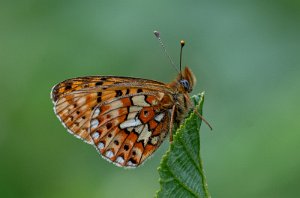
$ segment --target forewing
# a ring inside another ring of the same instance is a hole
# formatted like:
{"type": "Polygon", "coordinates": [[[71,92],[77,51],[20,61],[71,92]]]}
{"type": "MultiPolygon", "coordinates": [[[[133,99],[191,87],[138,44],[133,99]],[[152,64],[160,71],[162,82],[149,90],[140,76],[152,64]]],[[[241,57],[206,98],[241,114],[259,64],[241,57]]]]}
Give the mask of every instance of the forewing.
{"type": "Polygon", "coordinates": [[[52,90],[51,95],[53,102],[55,102],[60,98],[69,93],[71,93],[77,91],[82,91],[86,90],[93,89],[96,87],[104,89],[107,89],[113,87],[125,87],[129,88],[134,87],[148,86],[149,87],[154,88],[157,90],[163,90],[167,91],[169,90],[165,89],[165,84],[157,81],[149,80],[145,79],[128,77],[106,76],[89,76],[85,77],[81,77],[69,79],[55,85],[52,90]]]}

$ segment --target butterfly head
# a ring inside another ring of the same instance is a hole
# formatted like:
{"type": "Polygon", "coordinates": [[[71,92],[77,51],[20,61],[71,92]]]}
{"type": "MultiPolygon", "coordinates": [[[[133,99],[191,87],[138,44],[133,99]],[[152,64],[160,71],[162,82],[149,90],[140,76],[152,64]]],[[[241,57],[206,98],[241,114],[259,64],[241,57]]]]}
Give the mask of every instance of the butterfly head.
{"type": "Polygon", "coordinates": [[[179,82],[181,86],[184,91],[189,93],[192,92],[194,86],[196,82],[196,78],[195,77],[191,70],[187,67],[185,67],[185,69],[181,72],[182,73],[178,75],[178,82],[179,82]]]}

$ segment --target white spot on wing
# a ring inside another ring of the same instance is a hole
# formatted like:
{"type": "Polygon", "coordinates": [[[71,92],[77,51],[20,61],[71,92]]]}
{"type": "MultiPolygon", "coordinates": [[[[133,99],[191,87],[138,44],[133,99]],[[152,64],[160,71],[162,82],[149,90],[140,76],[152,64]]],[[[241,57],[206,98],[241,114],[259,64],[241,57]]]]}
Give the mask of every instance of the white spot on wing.
{"type": "Polygon", "coordinates": [[[151,144],[156,145],[158,141],[159,137],[157,136],[153,137],[151,140],[151,144]]]}
{"type": "Polygon", "coordinates": [[[139,112],[130,112],[127,117],[127,119],[130,119],[128,120],[133,119],[134,119],[138,113],[139,112]]]}
{"type": "Polygon", "coordinates": [[[110,150],[108,150],[105,155],[106,155],[106,157],[110,158],[114,156],[114,153],[110,150]]]}
{"type": "Polygon", "coordinates": [[[120,128],[122,129],[126,128],[133,127],[140,125],[141,125],[141,121],[137,118],[135,119],[133,119],[127,120],[120,124],[120,128]]]}
{"type": "Polygon", "coordinates": [[[94,117],[97,117],[100,113],[100,109],[98,108],[96,108],[94,112],[94,117]]]}
{"type": "Polygon", "coordinates": [[[129,166],[135,166],[137,165],[132,162],[132,161],[128,161],[127,164],[129,166]]]}
{"type": "Polygon", "coordinates": [[[122,164],[124,163],[124,158],[120,156],[118,156],[116,160],[117,163],[122,164]]]}
{"type": "Polygon", "coordinates": [[[147,143],[152,134],[148,129],[148,125],[145,125],[145,126],[142,131],[137,141],[143,140],[144,141],[144,145],[145,147],[147,143]]]}
{"type": "Polygon", "coordinates": [[[99,142],[97,147],[99,148],[97,149],[101,149],[100,150],[104,148],[104,146],[105,146],[103,142],[99,142]]]}
{"type": "Polygon", "coordinates": [[[94,139],[98,139],[99,137],[100,136],[98,132],[94,132],[92,135],[93,140],[94,139]]]}
{"type": "Polygon", "coordinates": [[[144,127],[144,125],[140,125],[140,126],[135,127],[135,133],[136,131],[139,135],[141,133],[144,127]]]}
{"type": "Polygon", "coordinates": [[[145,107],[146,106],[151,106],[149,104],[145,102],[145,96],[143,95],[140,95],[132,97],[133,104],[139,106],[145,107]]]}
{"type": "Polygon", "coordinates": [[[163,118],[165,114],[163,113],[161,113],[157,115],[153,118],[157,121],[160,122],[163,118]]]}
{"type": "Polygon", "coordinates": [[[131,106],[129,110],[129,112],[135,112],[139,111],[144,107],[132,106],[131,106]]]}
{"type": "Polygon", "coordinates": [[[131,106],[129,110],[129,113],[127,117],[128,121],[129,119],[133,119],[137,116],[138,112],[144,107],[132,106],[131,106]]]}
{"type": "Polygon", "coordinates": [[[91,122],[91,128],[93,129],[97,127],[99,123],[100,122],[96,119],[93,119],[91,122]]]}

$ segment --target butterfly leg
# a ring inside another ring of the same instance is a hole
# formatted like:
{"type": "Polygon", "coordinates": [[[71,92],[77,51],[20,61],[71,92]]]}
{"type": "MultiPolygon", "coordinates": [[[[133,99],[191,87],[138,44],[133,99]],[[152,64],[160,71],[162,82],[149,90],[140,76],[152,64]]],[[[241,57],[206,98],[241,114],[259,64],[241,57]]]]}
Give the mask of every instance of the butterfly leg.
{"type": "Polygon", "coordinates": [[[169,129],[170,139],[170,143],[172,143],[173,139],[173,132],[172,134],[173,130],[173,125],[174,119],[175,107],[177,106],[173,105],[171,114],[170,123],[169,129]]]}
{"type": "MultiPolygon", "coordinates": [[[[204,121],[204,122],[210,129],[211,131],[212,129],[212,127],[206,119],[198,112],[196,108],[195,107],[194,111],[197,116],[203,121],[204,121]]],[[[187,102],[192,106],[192,103],[188,95],[184,94],[184,98],[185,97],[187,102]]]]}

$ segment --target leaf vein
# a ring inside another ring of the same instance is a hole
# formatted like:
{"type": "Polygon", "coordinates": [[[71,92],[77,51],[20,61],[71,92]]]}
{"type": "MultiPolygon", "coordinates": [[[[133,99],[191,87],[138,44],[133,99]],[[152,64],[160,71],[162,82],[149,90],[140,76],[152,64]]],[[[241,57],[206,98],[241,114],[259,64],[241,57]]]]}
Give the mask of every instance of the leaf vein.
{"type": "Polygon", "coordinates": [[[166,166],[170,173],[173,177],[175,182],[176,182],[185,189],[189,192],[196,197],[198,197],[196,193],[195,195],[195,192],[191,191],[193,190],[191,189],[187,186],[181,181],[180,181],[179,177],[178,179],[174,173],[173,173],[171,168],[167,165],[166,166]]]}
{"type": "Polygon", "coordinates": [[[201,170],[199,166],[197,164],[194,159],[190,154],[189,150],[188,149],[183,141],[179,139],[179,141],[183,147],[185,151],[186,154],[187,152],[188,159],[189,157],[196,168],[197,168],[200,173],[201,171],[201,170]]]}

